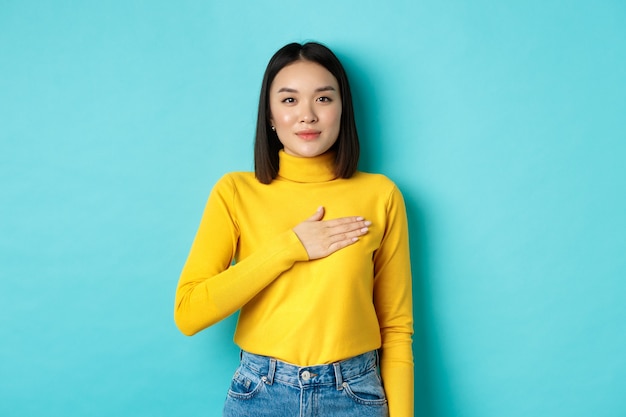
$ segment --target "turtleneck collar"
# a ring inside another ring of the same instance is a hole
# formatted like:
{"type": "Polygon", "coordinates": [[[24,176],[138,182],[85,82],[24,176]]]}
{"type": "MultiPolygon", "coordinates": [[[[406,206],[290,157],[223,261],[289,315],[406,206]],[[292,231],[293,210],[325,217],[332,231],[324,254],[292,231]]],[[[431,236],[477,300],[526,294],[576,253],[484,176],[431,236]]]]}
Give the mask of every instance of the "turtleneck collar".
{"type": "Polygon", "coordinates": [[[323,182],[330,181],[336,178],[334,171],[335,152],[330,151],[315,157],[298,157],[286,154],[283,150],[279,150],[279,168],[278,177],[296,182],[307,183],[323,182]]]}

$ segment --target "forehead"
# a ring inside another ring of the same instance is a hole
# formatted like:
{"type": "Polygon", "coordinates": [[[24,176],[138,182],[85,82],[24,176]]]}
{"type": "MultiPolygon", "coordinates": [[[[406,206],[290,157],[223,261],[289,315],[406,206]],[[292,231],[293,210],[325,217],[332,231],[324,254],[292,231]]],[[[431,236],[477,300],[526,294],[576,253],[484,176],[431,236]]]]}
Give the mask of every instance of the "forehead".
{"type": "Polygon", "coordinates": [[[286,87],[292,88],[297,90],[316,89],[320,87],[333,86],[338,92],[338,83],[335,77],[325,68],[321,65],[314,62],[301,60],[288,65],[282,68],[277,74],[272,83],[271,91],[275,91],[281,88],[286,87]]]}

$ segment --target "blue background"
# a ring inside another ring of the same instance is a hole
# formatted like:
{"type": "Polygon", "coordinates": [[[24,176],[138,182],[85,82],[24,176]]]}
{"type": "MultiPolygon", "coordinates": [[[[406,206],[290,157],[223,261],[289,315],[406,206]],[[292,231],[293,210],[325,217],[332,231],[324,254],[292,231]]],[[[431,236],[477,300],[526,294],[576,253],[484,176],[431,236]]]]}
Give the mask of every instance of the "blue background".
{"type": "Polygon", "coordinates": [[[177,332],[172,319],[175,287],[211,187],[225,171],[252,170],[252,148],[257,100],[263,69],[274,51],[289,41],[318,40],[330,45],[344,62],[351,78],[363,147],[362,170],[383,172],[398,183],[408,203],[415,288],[416,415],[430,417],[559,417],[626,416],[626,169],[626,3],[620,0],[406,1],[219,2],[215,1],[0,1],[0,416],[219,416],[228,383],[239,357],[232,339],[233,317],[189,339],[177,332]]]}

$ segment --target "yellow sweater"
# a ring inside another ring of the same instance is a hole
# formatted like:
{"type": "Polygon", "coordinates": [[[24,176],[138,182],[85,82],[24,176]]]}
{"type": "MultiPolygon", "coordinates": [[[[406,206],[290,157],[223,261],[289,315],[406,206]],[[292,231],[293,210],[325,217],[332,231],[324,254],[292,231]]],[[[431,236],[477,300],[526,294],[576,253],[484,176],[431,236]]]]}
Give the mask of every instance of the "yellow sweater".
{"type": "Polygon", "coordinates": [[[178,284],[175,303],[175,322],[184,335],[192,335],[241,309],[234,340],[242,349],[302,366],[330,363],[376,349],[381,348],[381,373],[388,399],[390,417],[413,417],[413,361],[411,344],[413,329],[411,279],[407,224],[404,202],[400,192],[390,180],[381,175],[358,172],[350,179],[334,179],[332,153],[313,158],[296,158],[281,151],[279,175],[270,185],[256,181],[253,173],[233,173],[225,175],[215,186],[210,195],[196,236],[178,284]],[[307,253],[292,228],[313,214],[320,205],[325,208],[325,220],[347,216],[361,216],[372,222],[368,232],[356,243],[325,258],[309,261],[307,253]]]}

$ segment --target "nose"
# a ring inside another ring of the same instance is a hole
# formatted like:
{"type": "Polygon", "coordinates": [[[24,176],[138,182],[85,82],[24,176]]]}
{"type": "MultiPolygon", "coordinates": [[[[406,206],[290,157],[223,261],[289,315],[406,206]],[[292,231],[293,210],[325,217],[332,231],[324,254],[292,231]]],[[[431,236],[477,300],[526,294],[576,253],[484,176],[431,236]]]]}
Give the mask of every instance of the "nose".
{"type": "Polygon", "coordinates": [[[303,123],[308,123],[306,124],[318,122],[317,121],[317,116],[314,109],[312,104],[308,103],[302,105],[301,122],[303,123]]]}

